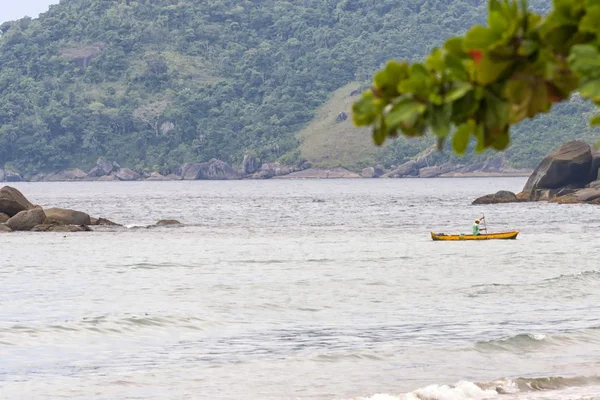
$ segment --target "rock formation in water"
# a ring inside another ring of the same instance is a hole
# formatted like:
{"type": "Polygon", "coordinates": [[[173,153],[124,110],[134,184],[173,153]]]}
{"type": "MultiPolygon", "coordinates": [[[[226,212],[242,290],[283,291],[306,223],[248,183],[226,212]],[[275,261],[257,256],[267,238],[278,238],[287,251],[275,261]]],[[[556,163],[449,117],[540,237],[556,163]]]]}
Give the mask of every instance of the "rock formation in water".
{"type": "Polygon", "coordinates": [[[567,143],[545,157],[529,178],[520,194],[512,195],[505,194],[501,197],[503,201],[496,201],[496,195],[489,195],[476,199],[472,204],[488,204],[513,201],[547,201],[565,204],[581,203],[600,204],[600,152],[593,152],[590,146],[585,142],[578,140],[567,143]]]}

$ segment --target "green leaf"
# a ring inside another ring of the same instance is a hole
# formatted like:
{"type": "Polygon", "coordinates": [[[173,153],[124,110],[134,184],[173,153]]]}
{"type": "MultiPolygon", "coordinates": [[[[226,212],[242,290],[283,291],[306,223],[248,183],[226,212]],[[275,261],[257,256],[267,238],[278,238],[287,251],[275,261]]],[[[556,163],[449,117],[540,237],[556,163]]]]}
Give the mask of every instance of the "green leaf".
{"type": "Polygon", "coordinates": [[[508,124],[509,114],[509,105],[507,101],[502,99],[490,91],[487,91],[485,97],[484,122],[487,129],[493,132],[503,131],[508,124]]]}
{"type": "Polygon", "coordinates": [[[595,126],[596,126],[600,125],[600,115],[596,115],[590,119],[590,125],[595,126]]]}
{"type": "Polygon", "coordinates": [[[371,125],[375,121],[377,114],[381,111],[380,102],[374,95],[371,90],[367,90],[363,95],[361,99],[354,103],[352,109],[353,118],[353,122],[358,126],[364,126],[371,125]]]}
{"type": "Polygon", "coordinates": [[[503,131],[499,133],[494,136],[491,144],[494,149],[500,151],[504,150],[509,146],[510,142],[508,127],[507,125],[506,127],[503,131]]]}
{"type": "Polygon", "coordinates": [[[528,56],[536,52],[539,48],[539,46],[538,42],[531,40],[523,40],[520,45],[518,49],[518,54],[522,56],[528,56]]]}
{"type": "Polygon", "coordinates": [[[411,99],[404,99],[394,105],[390,112],[385,117],[385,123],[390,129],[395,130],[404,126],[412,126],[419,117],[423,114],[426,109],[426,106],[411,99]]]}
{"type": "Polygon", "coordinates": [[[442,53],[439,48],[434,48],[426,59],[425,63],[428,68],[437,71],[443,71],[445,67],[445,61],[442,53]]]}
{"type": "Polygon", "coordinates": [[[456,131],[453,136],[452,143],[452,147],[455,152],[460,155],[464,155],[468,147],[470,139],[470,135],[474,132],[475,124],[473,120],[469,120],[469,121],[461,125],[456,131]]]}
{"type": "Polygon", "coordinates": [[[408,66],[405,62],[401,63],[392,60],[388,62],[385,68],[376,73],[374,77],[374,84],[376,89],[385,97],[390,98],[395,97],[399,94],[397,88],[399,82],[408,76],[408,66]]]}
{"type": "Polygon", "coordinates": [[[508,67],[512,65],[512,62],[504,61],[506,62],[493,61],[488,54],[484,54],[479,63],[476,67],[476,81],[483,85],[488,85],[496,81],[504,71],[506,71],[508,67]]]}
{"type": "Polygon", "coordinates": [[[452,109],[451,104],[445,104],[442,106],[437,106],[431,107],[430,112],[430,116],[431,126],[432,130],[436,136],[441,137],[445,137],[449,134],[450,130],[450,125],[451,113],[452,109]]]}
{"type": "Polygon", "coordinates": [[[461,37],[454,37],[449,39],[444,43],[444,47],[448,52],[454,56],[459,58],[463,58],[467,56],[467,52],[464,46],[464,39],[461,37]]]}
{"type": "Polygon", "coordinates": [[[579,30],[583,32],[588,32],[596,35],[600,34],[600,5],[596,5],[587,9],[586,15],[581,19],[579,26],[579,30]]]}
{"type": "Polygon", "coordinates": [[[506,19],[505,15],[500,12],[490,12],[488,19],[489,29],[500,38],[508,29],[510,21],[506,19]]]}
{"type": "Polygon", "coordinates": [[[487,50],[491,46],[500,40],[502,36],[501,33],[492,30],[492,29],[477,25],[468,31],[465,37],[464,42],[464,46],[468,49],[474,49],[487,50]]]}
{"type": "Polygon", "coordinates": [[[572,47],[568,60],[570,67],[576,72],[582,75],[595,74],[600,66],[600,60],[598,51],[594,45],[576,45],[572,47]]]}
{"type": "Polygon", "coordinates": [[[444,102],[448,103],[453,102],[461,98],[467,94],[467,93],[473,89],[473,86],[467,82],[458,81],[453,83],[452,89],[446,93],[444,98],[444,102]]]}
{"type": "Polygon", "coordinates": [[[588,82],[582,85],[580,90],[580,94],[584,97],[589,98],[596,100],[600,99],[600,79],[596,79],[588,82]]]}
{"type": "Polygon", "coordinates": [[[462,59],[458,57],[451,54],[447,54],[445,60],[445,71],[449,78],[459,81],[465,81],[469,80],[468,72],[464,64],[462,59]]]}

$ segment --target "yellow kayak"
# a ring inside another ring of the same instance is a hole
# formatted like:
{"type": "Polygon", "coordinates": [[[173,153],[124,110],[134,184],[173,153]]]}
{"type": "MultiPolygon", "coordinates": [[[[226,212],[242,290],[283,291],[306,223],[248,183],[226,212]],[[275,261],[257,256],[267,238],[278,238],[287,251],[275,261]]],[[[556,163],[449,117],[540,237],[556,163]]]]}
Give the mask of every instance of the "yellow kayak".
{"type": "Polygon", "coordinates": [[[444,241],[472,240],[481,240],[504,239],[515,239],[520,231],[511,231],[509,232],[505,232],[485,234],[481,234],[476,236],[472,235],[452,234],[447,235],[442,233],[437,234],[432,232],[431,233],[432,240],[437,241],[439,240],[444,241]]]}

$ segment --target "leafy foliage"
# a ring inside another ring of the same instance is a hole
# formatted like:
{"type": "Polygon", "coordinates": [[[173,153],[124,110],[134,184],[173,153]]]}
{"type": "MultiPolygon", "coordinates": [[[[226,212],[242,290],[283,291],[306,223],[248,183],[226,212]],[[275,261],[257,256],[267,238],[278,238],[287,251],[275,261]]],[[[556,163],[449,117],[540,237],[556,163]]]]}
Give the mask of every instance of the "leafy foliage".
{"type": "MultiPolygon", "coordinates": [[[[510,142],[509,127],[524,120],[549,111],[553,103],[564,101],[577,89],[582,97],[590,99],[600,106],[600,4],[593,0],[555,0],[554,8],[545,19],[530,11],[525,1],[489,0],[488,26],[475,25],[462,37],[449,38],[442,47],[433,49],[423,62],[411,64],[404,62],[391,61],[373,77],[373,85],[353,107],[355,123],[360,126],[372,125],[374,142],[381,145],[388,136],[396,137],[399,131],[407,136],[423,136],[429,128],[436,137],[441,149],[453,129],[452,148],[458,154],[465,154],[472,137],[476,140],[476,151],[481,152],[487,149],[505,150],[510,142]]],[[[591,122],[600,125],[600,116],[594,116],[591,122]]]]}

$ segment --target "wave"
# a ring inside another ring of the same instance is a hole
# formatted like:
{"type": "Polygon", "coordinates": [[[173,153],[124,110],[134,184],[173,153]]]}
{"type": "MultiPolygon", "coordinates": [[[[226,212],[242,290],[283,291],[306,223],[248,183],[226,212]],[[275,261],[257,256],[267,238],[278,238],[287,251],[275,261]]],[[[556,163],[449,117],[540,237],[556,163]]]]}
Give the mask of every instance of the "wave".
{"type": "Polygon", "coordinates": [[[197,330],[206,330],[223,325],[217,322],[204,320],[196,317],[166,316],[155,317],[151,316],[131,316],[116,317],[103,316],[84,318],[78,320],[38,326],[18,324],[6,327],[0,327],[0,341],[8,343],[18,342],[22,339],[52,336],[57,333],[59,338],[65,335],[75,335],[82,334],[91,335],[98,334],[102,335],[134,333],[148,328],[155,329],[168,329],[174,327],[178,329],[197,330]]]}
{"type": "MultiPolygon", "coordinates": [[[[351,400],[483,400],[499,398],[509,399],[532,399],[526,394],[534,392],[544,392],[543,399],[563,399],[567,397],[557,391],[569,388],[583,388],[600,384],[600,376],[566,378],[560,377],[500,379],[491,382],[481,383],[466,381],[461,381],[453,385],[444,385],[432,384],[408,393],[397,395],[382,393],[367,397],[357,397],[351,400]],[[557,392],[551,396],[552,391],[557,392]]],[[[585,398],[585,389],[581,389],[581,396],[573,397],[572,393],[568,398],[585,398]]]]}
{"type": "MultiPolygon", "coordinates": [[[[521,290],[525,290],[529,291],[534,290],[557,288],[563,290],[577,290],[568,284],[578,284],[580,288],[584,285],[583,287],[588,288],[590,284],[600,284],[600,270],[588,270],[570,274],[562,274],[555,277],[547,278],[537,282],[531,283],[512,283],[502,284],[497,283],[485,284],[479,284],[471,286],[463,290],[468,297],[478,297],[482,295],[499,294],[512,294],[516,291],[521,290]]],[[[553,296],[553,292],[548,291],[547,294],[553,296]]]]}
{"type": "Polygon", "coordinates": [[[475,349],[484,352],[506,351],[510,352],[533,351],[541,349],[550,346],[563,346],[567,344],[579,343],[581,344],[600,343],[600,327],[591,327],[586,329],[566,331],[552,334],[534,333],[523,333],[504,338],[484,341],[480,341],[475,344],[475,349]]]}

